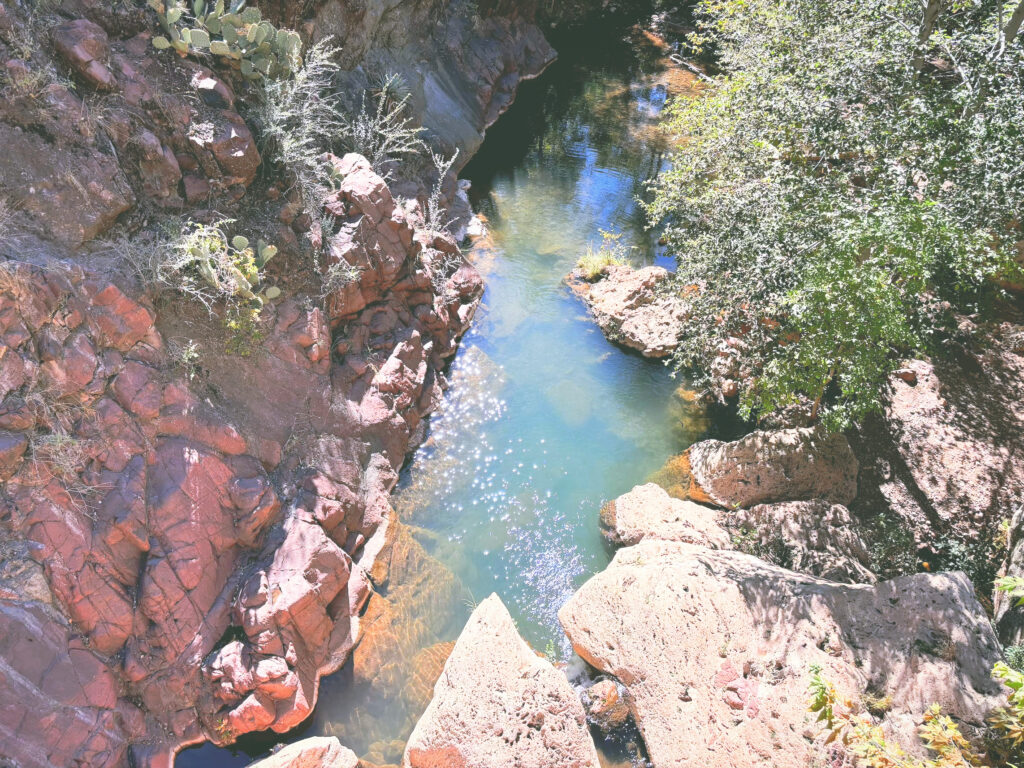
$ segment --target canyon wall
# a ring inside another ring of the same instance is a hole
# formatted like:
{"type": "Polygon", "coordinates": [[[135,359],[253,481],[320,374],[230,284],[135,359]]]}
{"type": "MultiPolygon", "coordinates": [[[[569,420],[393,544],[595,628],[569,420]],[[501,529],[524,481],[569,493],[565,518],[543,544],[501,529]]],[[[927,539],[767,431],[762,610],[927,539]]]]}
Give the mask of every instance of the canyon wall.
{"type": "MultiPolygon", "coordinates": [[[[450,235],[426,229],[416,203],[406,203],[378,174],[357,154],[331,158],[337,189],[323,206],[339,227],[324,243],[310,216],[298,209],[284,179],[272,178],[245,113],[251,90],[233,71],[153,49],[155,18],[142,4],[68,0],[52,13],[0,2],[0,146],[0,256],[0,609],[0,756],[20,766],[170,766],[179,747],[207,739],[226,744],[247,731],[294,728],[314,707],[319,677],[342,664],[358,638],[360,613],[375,585],[386,579],[381,564],[396,535],[388,496],[445,384],[444,370],[479,303],[483,284],[450,235]],[[229,216],[237,230],[279,246],[266,274],[282,294],[265,305],[242,350],[225,351],[227,318],[177,296],[149,292],[132,274],[151,246],[144,234],[176,217],[210,223],[229,216]],[[350,278],[325,292],[320,274],[334,264],[343,266],[350,278]]],[[[537,76],[555,56],[540,30],[532,4],[331,1],[260,3],[267,16],[299,29],[309,41],[332,35],[343,50],[342,88],[353,109],[379,78],[397,72],[407,81],[414,116],[427,128],[431,143],[468,160],[523,78],[537,76]]]]}

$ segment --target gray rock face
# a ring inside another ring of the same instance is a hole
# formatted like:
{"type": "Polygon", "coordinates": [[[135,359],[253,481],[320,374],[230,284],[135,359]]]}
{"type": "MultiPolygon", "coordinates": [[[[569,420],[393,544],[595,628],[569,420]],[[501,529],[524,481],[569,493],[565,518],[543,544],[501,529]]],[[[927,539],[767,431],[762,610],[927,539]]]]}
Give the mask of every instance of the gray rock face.
{"type": "Polygon", "coordinates": [[[646,357],[659,358],[668,356],[675,350],[687,315],[686,303],[679,297],[658,289],[670,275],[663,267],[651,266],[638,269],[623,265],[614,265],[605,268],[603,275],[593,284],[572,274],[567,280],[570,289],[584,301],[601,330],[612,340],[638,351],[646,357]]]}
{"type": "Polygon", "coordinates": [[[841,434],[824,435],[819,429],[797,428],[769,432],[756,431],[734,442],[707,440],[693,445],[687,453],[691,478],[688,496],[696,501],[708,503],[731,509],[775,502],[820,499],[847,505],[857,496],[858,463],[845,437],[841,434]]]}
{"type": "Polygon", "coordinates": [[[756,506],[750,509],[723,514],[724,523],[743,538],[751,538],[760,551],[782,550],[785,558],[783,565],[795,571],[845,583],[873,583],[877,579],[870,569],[870,554],[848,510],[843,506],[818,499],[756,506]]]}
{"type": "Polygon", "coordinates": [[[912,749],[922,714],[933,702],[966,724],[980,726],[986,714],[1001,702],[1000,688],[990,677],[990,668],[999,658],[999,644],[964,574],[918,574],[872,586],[842,585],[796,574],[739,552],[717,551],[686,543],[647,539],[619,551],[609,567],[589,580],[560,611],[560,620],[577,653],[600,671],[621,681],[628,689],[632,711],[655,767],[752,768],[756,766],[804,766],[823,756],[821,733],[806,710],[810,665],[817,663],[842,696],[858,701],[864,692],[891,697],[891,708],[882,723],[895,739],[912,749]]]}
{"type": "Polygon", "coordinates": [[[583,706],[563,674],[532,650],[519,635],[508,612],[497,595],[492,595],[477,606],[456,644],[434,689],[434,697],[409,738],[403,761],[404,768],[508,768],[598,768],[598,758],[586,724],[583,706]]]}

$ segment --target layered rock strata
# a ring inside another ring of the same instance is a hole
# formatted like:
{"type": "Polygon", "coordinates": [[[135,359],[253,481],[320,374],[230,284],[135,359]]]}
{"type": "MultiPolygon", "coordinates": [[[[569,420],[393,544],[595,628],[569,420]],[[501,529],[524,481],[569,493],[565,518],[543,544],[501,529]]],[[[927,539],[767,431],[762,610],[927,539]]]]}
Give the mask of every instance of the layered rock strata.
{"type": "MultiPolygon", "coordinates": [[[[163,765],[176,747],[208,737],[221,741],[265,727],[284,732],[302,721],[315,702],[319,676],[340,666],[357,638],[359,613],[371,592],[379,556],[392,543],[389,494],[408,449],[440,395],[444,366],[470,322],[483,286],[468,263],[447,277],[432,270],[458,253],[450,238],[416,229],[415,220],[395,204],[387,187],[361,157],[334,160],[340,185],[327,205],[344,224],[328,246],[331,258],[351,264],[360,276],[328,298],[327,311],[298,298],[280,300],[264,308],[266,338],[253,358],[234,358],[219,385],[226,393],[219,403],[196,393],[193,382],[172,364],[151,303],[131,296],[107,278],[65,263],[46,268],[7,262],[0,297],[0,338],[3,342],[0,429],[4,430],[5,500],[0,521],[44,569],[53,600],[46,613],[51,641],[32,653],[5,652],[5,662],[18,673],[2,677],[4,750],[24,747],[23,764],[163,765]],[[39,677],[67,657],[68,647],[91,660],[53,693],[49,677],[39,677]],[[78,708],[87,710],[91,726],[63,727],[78,708]],[[37,697],[45,697],[47,717],[38,718],[37,697]]],[[[4,621],[30,627],[39,601],[4,592],[4,621]]]]}

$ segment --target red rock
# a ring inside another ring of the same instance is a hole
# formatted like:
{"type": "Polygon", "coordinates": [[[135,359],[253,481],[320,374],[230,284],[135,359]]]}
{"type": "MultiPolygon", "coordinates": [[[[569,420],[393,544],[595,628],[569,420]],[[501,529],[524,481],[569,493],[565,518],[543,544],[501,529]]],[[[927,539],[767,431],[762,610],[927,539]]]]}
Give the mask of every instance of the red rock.
{"type": "Polygon", "coordinates": [[[113,90],[117,83],[106,65],[109,54],[109,45],[106,33],[101,27],[86,19],[78,19],[57,26],[52,33],[55,48],[65,60],[87,83],[104,90],[113,90]]]}
{"type": "MultiPolygon", "coordinates": [[[[223,110],[215,117],[215,121],[192,126],[189,135],[189,140],[196,151],[202,154],[208,153],[220,171],[212,175],[222,176],[221,181],[224,186],[239,184],[247,187],[254,179],[261,160],[255,141],[248,127],[238,114],[229,110],[223,110]]],[[[213,169],[207,166],[208,173],[213,169]]]]}
{"type": "Polygon", "coordinates": [[[0,432],[0,482],[5,482],[14,474],[21,462],[28,445],[28,439],[22,434],[6,432],[0,432]]]}

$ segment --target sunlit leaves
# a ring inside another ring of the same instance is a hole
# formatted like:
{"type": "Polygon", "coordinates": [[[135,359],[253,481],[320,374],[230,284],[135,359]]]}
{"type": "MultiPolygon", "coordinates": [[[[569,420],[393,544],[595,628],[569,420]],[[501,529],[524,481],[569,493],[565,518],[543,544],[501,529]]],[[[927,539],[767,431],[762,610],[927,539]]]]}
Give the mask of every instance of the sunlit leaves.
{"type": "Polygon", "coordinates": [[[929,348],[950,307],[968,312],[992,286],[991,277],[1012,271],[1024,194],[1024,51],[1019,40],[999,50],[999,7],[991,1],[965,0],[942,14],[926,46],[917,46],[922,13],[918,0],[835,0],[708,0],[699,6],[701,41],[711,43],[725,72],[696,100],[678,100],[669,111],[668,127],[678,142],[671,169],[660,175],[649,214],[662,225],[678,259],[680,284],[701,286],[676,362],[707,372],[727,339],[742,338],[745,369],[741,405],[750,414],[770,412],[803,397],[821,401],[820,413],[832,426],[842,426],[878,406],[885,376],[900,355],[929,348]]]}

